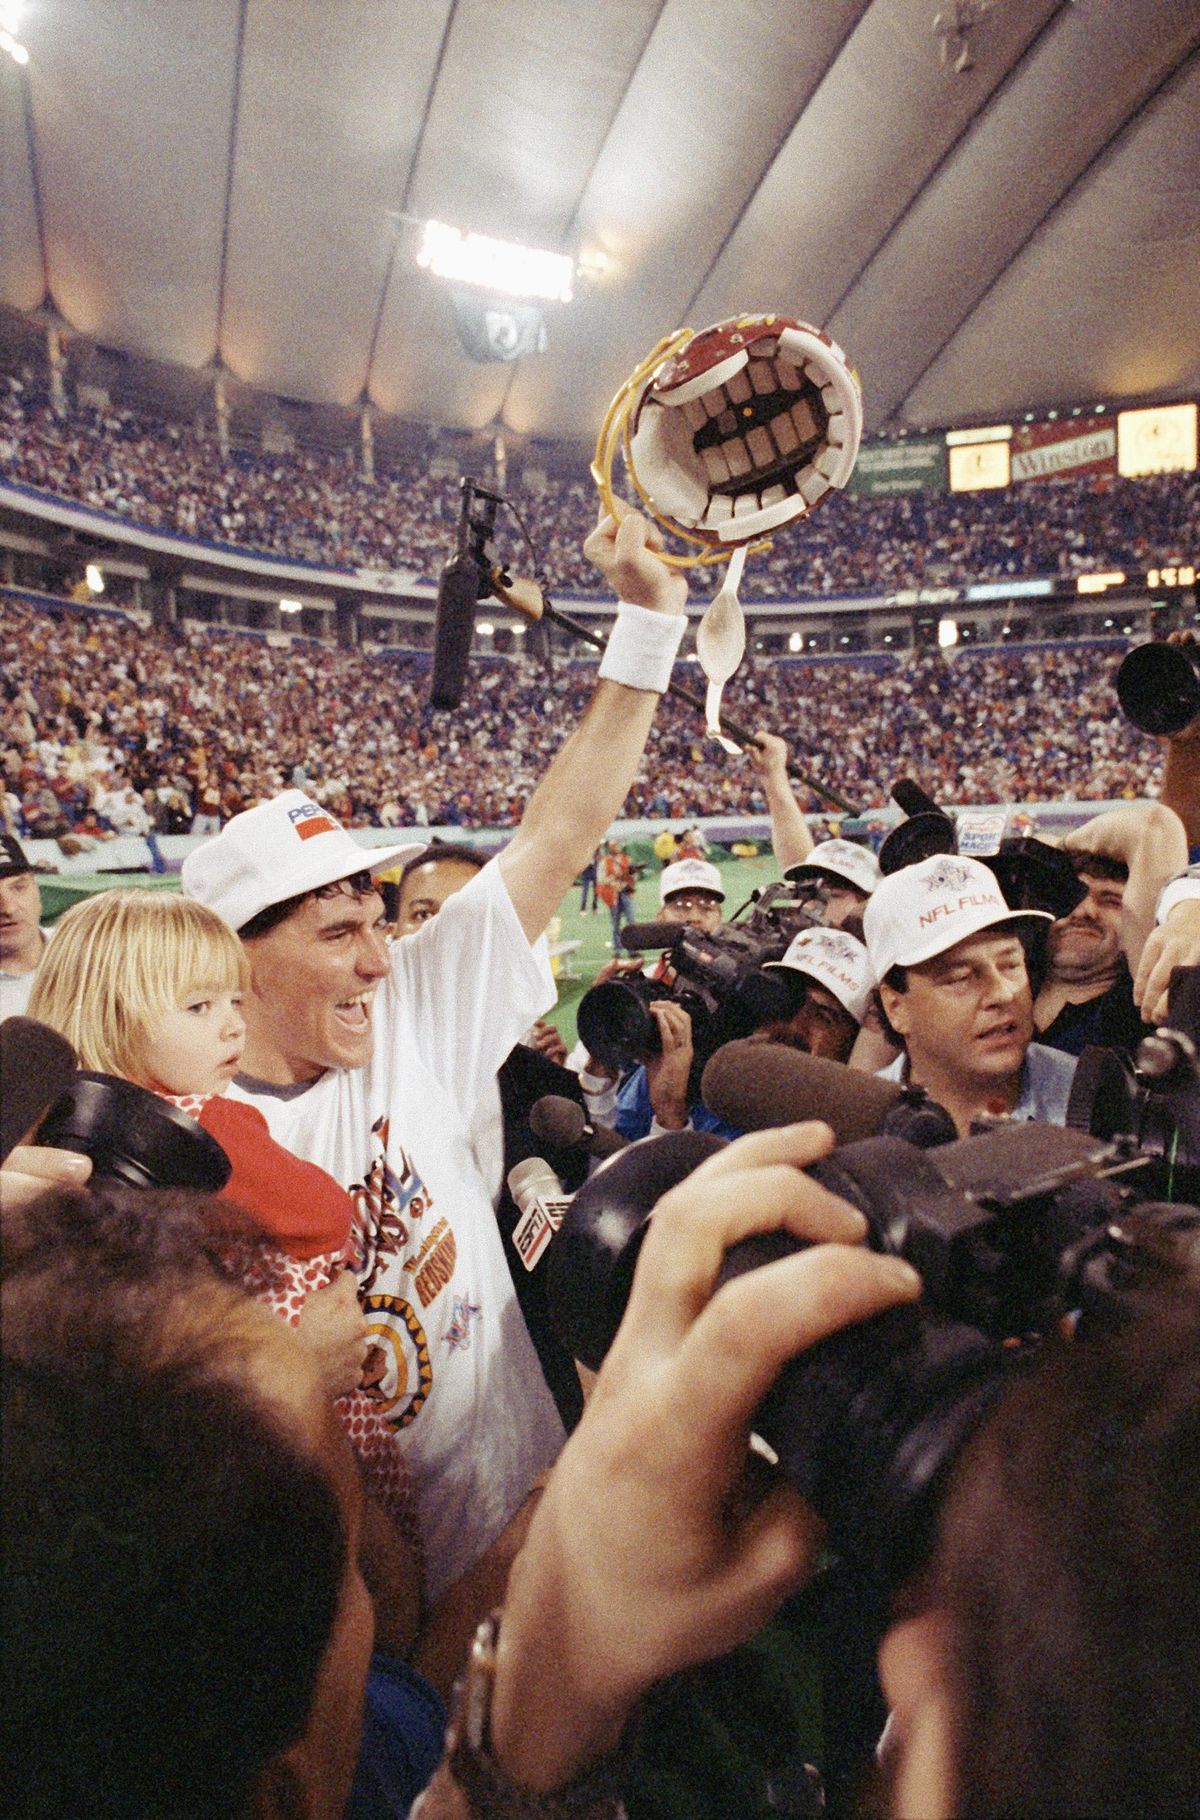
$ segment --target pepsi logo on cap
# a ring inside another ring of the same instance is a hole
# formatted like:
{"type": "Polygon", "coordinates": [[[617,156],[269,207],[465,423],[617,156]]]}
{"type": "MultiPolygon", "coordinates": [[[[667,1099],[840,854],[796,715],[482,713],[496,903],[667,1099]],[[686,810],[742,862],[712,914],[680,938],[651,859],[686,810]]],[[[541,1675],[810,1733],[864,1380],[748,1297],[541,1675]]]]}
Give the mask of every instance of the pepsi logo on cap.
{"type": "Polygon", "coordinates": [[[339,832],[338,824],[315,804],[305,803],[287,812],[289,821],[293,824],[300,839],[306,840],[324,832],[339,832]]]}

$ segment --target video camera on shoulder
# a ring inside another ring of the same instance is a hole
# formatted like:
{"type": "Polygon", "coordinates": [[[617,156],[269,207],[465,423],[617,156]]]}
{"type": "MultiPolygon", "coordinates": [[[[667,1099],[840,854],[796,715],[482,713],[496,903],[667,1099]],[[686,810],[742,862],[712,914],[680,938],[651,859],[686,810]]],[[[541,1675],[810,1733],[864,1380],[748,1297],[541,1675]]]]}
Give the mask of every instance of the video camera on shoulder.
{"type": "MultiPolygon", "coordinates": [[[[755,1415],[754,1426],[788,1477],[828,1522],[833,1547],[885,1591],[903,1583],[925,1558],[950,1469],[985,1415],[1051,1338],[1070,1325],[1082,1336],[1120,1326],[1166,1288],[1200,1296],[1200,969],[1180,969],[1171,980],[1169,1024],[1144,1041],[1132,1065],[1105,1057],[1072,1104],[1072,1128],[996,1120],[969,1137],[922,1148],[887,1134],[844,1145],[808,1168],[809,1175],[863,1211],[871,1249],[903,1257],[922,1273],[923,1299],[836,1334],[788,1363],[755,1415]]],[[[597,1369],[623,1315],[641,1243],[655,1204],[724,1142],[690,1130],[630,1146],[602,1167],[577,1193],[545,1262],[551,1318],[577,1358],[597,1369]]],[[[804,1247],[794,1236],[779,1232],[754,1235],[727,1253],[723,1280],[804,1247]]]]}
{"type": "Polygon", "coordinates": [[[580,1000],[577,1016],[578,1034],[587,1052],[605,1067],[623,1073],[661,1052],[658,1026],[648,1006],[666,998],[682,1006],[691,1018],[698,1068],[724,1043],[749,1034],[766,1023],[788,1017],[797,1007],[800,982],[781,972],[762,972],[765,963],[781,959],[794,934],[818,921],[809,904],[787,885],[775,884],[754,895],[752,910],[743,922],[733,921],[708,934],[671,921],[626,925],[621,934],[622,947],[631,952],[663,951],[668,965],[661,979],[634,974],[593,986],[580,1000]]]}
{"type": "Polygon", "coordinates": [[[995,874],[1009,909],[1047,911],[1056,919],[1067,916],[1087,895],[1066,852],[1032,835],[1012,832],[1007,812],[1001,808],[969,812],[955,820],[910,779],[900,779],[892,787],[891,795],[906,816],[885,838],[878,855],[881,870],[886,876],[937,854],[967,854],[984,862],[995,874]]]}

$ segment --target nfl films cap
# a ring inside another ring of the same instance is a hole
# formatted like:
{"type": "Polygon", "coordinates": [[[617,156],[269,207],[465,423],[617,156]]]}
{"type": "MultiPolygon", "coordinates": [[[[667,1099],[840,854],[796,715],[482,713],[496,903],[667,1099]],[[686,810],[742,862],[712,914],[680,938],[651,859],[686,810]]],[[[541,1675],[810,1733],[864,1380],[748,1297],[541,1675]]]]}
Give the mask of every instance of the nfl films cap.
{"type": "Polygon", "coordinates": [[[1007,922],[1053,922],[1049,912],[1009,909],[994,873],[978,859],[939,853],[883,878],[864,909],[864,931],[870,959],[877,978],[883,980],[891,967],[916,965],[939,955],[966,938],[1007,922]]]}
{"type": "Polygon", "coordinates": [[[861,1025],[866,1015],[876,981],[866,947],[858,940],[844,931],[815,927],[801,931],[793,940],[780,961],[767,963],[763,967],[798,971],[832,993],[855,1021],[861,1025]]]}
{"type": "Polygon", "coordinates": [[[213,909],[235,932],[268,907],[363,871],[375,871],[424,851],[425,842],[374,848],[361,847],[330,813],[299,790],[292,789],[233,817],[220,832],[190,853],[182,864],[181,881],[185,894],[213,909]]]}
{"type": "Polygon", "coordinates": [[[17,839],[9,833],[0,834],[0,878],[9,877],[31,872],[33,868],[17,839]]]}
{"type": "Polygon", "coordinates": [[[683,890],[703,890],[724,901],[725,895],[720,872],[712,862],[690,858],[671,863],[662,870],[660,885],[660,903],[665,903],[669,897],[683,890]]]}
{"type": "Polygon", "coordinates": [[[830,839],[817,844],[804,862],[788,869],[786,875],[789,880],[797,880],[823,874],[832,874],[869,895],[876,889],[882,875],[876,858],[870,850],[854,842],[841,839],[830,839]]]}

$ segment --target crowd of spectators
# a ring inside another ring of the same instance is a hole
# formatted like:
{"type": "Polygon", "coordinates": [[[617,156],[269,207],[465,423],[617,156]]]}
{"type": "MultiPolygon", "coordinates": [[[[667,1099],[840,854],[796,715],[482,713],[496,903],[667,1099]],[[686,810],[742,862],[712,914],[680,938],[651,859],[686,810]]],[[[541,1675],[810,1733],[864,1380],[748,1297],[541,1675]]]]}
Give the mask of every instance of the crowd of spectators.
{"type": "MultiPolygon", "coordinates": [[[[452,551],[460,497],[454,477],[435,478],[417,461],[396,464],[381,452],[371,481],[362,475],[355,443],[335,453],[299,448],[277,455],[235,446],[223,456],[213,426],[161,421],[121,408],[78,406],[60,417],[37,391],[10,377],[0,397],[0,478],[111,512],[150,527],[340,569],[377,568],[433,579],[452,551]]],[[[1194,560],[1200,517],[1200,483],[1194,474],[1129,479],[1083,476],[964,496],[929,492],[886,500],[833,492],[809,522],[782,533],[771,550],[748,563],[743,598],[797,598],[858,591],[886,591],[952,582],[1067,576],[1099,568],[1138,568],[1194,560]]],[[[582,472],[575,478],[550,475],[535,490],[510,473],[510,494],[528,525],[551,588],[594,594],[597,579],[579,552],[596,510],[594,487],[582,472]]]]}
{"type": "MultiPolygon", "coordinates": [[[[343,651],[303,640],[285,643],[239,632],[145,627],[124,615],[69,606],[54,609],[11,594],[0,597],[0,633],[6,654],[0,725],[4,820],[18,835],[62,837],[214,829],[232,814],[293,783],[308,790],[351,826],[510,827],[591,693],[593,668],[557,659],[552,674],[529,658],[475,658],[461,710],[439,713],[428,707],[428,656],[343,651]]],[[[1052,648],[916,653],[863,663],[748,660],[727,690],[727,711],[747,724],[783,733],[802,765],[866,807],[882,805],[891,780],[910,774],[946,803],[1108,799],[1153,794],[1160,774],[1159,748],[1120,717],[1112,685],[1118,655],[1111,646],[1080,644],[1052,648]]],[[[670,697],[663,704],[624,814],[665,819],[766,811],[755,773],[706,739],[696,710],[670,697]]]]}

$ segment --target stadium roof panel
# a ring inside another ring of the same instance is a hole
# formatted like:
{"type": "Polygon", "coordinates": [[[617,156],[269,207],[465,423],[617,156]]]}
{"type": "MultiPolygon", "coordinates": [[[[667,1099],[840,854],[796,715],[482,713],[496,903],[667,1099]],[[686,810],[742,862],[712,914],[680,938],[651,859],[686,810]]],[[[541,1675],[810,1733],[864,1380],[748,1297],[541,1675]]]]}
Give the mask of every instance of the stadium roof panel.
{"type": "Polygon", "coordinates": [[[1192,0],[781,0],[728,0],[718,15],[702,0],[366,0],[166,0],[152,8],[58,0],[24,16],[25,67],[0,58],[0,303],[25,313],[44,306],[97,343],[198,370],[219,359],[238,380],[300,400],[346,406],[362,398],[411,419],[473,430],[495,421],[537,437],[592,437],[611,393],[665,332],[771,306],[828,325],[863,373],[868,429],[978,421],[1006,409],[1200,391],[1200,11],[1192,0]],[[415,263],[421,218],[556,250],[605,256],[604,275],[578,283],[574,303],[548,306],[549,351],[508,364],[475,364],[458,343],[448,291],[415,263]]]}

